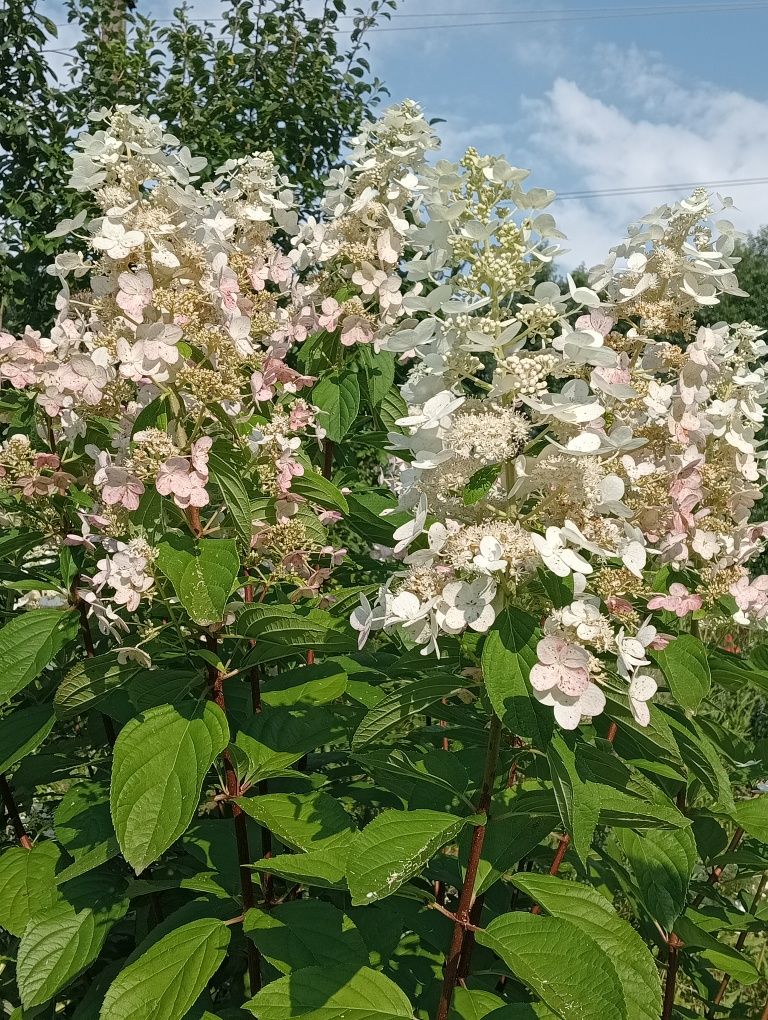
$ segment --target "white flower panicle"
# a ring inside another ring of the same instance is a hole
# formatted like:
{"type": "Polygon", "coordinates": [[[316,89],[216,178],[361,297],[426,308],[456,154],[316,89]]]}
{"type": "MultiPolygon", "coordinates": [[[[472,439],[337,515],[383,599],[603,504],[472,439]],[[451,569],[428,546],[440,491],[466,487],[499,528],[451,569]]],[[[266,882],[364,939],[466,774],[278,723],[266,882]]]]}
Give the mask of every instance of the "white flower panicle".
{"type": "Polygon", "coordinates": [[[768,581],[749,579],[746,563],[760,550],[767,528],[750,520],[767,473],[757,437],[768,398],[762,331],[745,323],[696,328],[695,312],[726,294],[739,295],[733,247],[739,236],[728,220],[716,219],[710,195],[700,190],[685,200],[653,210],[590,276],[586,287],[568,278],[566,291],[539,276],[559,251],[560,232],[547,208],[554,193],[522,186],[528,172],[470,150],[459,164],[441,163],[422,169],[403,273],[412,286],[403,300],[403,314],[380,344],[411,363],[402,394],[409,408],[389,440],[399,454],[398,505],[415,517],[396,531],[396,552],[408,569],[396,569],[364,616],[369,630],[399,628],[426,653],[439,652],[441,637],[488,630],[503,607],[536,608],[546,616],[531,681],[533,693],[567,729],[604,710],[606,683],[623,690],[636,720],[645,726],[656,685],[645,650],[667,641],[644,617],[649,609],[685,619],[731,595],[736,623],[768,621],[768,581]],[[652,577],[662,567],[668,567],[670,590],[659,592],[652,577]],[[684,576],[697,588],[691,592],[676,580],[684,576]],[[554,584],[561,601],[547,605],[554,584]]]}

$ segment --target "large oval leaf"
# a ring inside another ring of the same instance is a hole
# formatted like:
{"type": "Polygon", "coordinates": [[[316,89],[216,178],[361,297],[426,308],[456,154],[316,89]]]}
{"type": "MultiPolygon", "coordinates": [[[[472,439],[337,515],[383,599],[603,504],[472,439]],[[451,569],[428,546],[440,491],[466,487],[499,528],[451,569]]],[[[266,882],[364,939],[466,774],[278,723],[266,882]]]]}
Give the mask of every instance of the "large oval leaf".
{"type": "Polygon", "coordinates": [[[571,1020],[627,1020],[627,1011],[623,991],[612,960],[596,941],[575,925],[559,917],[545,917],[520,912],[505,914],[493,920],[486,929],[476,932],[477,941],[495,952],[520,980],[530,988],[559,1018],[571,1020]]]}
{"type": "Polygon", "coordinates": [[[102,1020],[179,1020],[186,1015],[224,959],[230,938],[230,930],[223,921],[213,918],[193,921],[178,928],[157,941],[144,953],[123,969],[109,987],[101,1011],[102,1020]]]}
{"type": "Polygon", "coordinates": [[[623,989],[627,1008],[627,1020],[659,1020],[662,1004],[662,991],[657,968],[653,957],[637,931],[626,921],[618,916],[612,904],[596,890],[580,883],[567,881],[551,876],[517,873],[510,881],[543,907],[547,914],[570,921],[596,942],[611,958],[623,989]]]}
{"type": "Polygon", "coordinates": [[[120,732],[115,746],[111,790],[111,811],[116,835],[125,858],[139,873],[153,862],[185,831],[195,814],[204,778],[215,758],[227,745],[229,737],[228,725],[223,712],[212,701],[179,706],[166,705],[150,710],[140,717],[130,720],[120,732]]]}
{"type": "Polygon", "coordinates": [[[414,1011],[405,993],[388,977],[367,967],[334,970],[318,967],[308,967],[270,983],[244,1006],[261,1020],[289,1020],[309,1014],[314,1018],[356,1020],[412,1020],[414,1011]]]}
{"type": "Polygon", "coordinates": [[[0,660],[2,667],[0,674],[0,704],[7,702],[34,680],[65,643],[76,636],[79,619],[75,612],[52,609],[35,609],[15,617],[0,630],[0,660]]]}

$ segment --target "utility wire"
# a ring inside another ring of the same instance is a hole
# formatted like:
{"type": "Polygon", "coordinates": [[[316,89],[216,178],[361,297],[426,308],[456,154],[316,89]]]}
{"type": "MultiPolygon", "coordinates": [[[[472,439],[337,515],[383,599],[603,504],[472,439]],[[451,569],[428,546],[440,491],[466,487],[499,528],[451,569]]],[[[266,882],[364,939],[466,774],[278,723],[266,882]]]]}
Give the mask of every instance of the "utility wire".
{"type": "MultiPolygon", "coordinates": [[[[739,0],[739,2],[719,2],[633,6],[619,9],[609,7],[573,9],[562,8],[519,10],[512,12],[514,17],[490,21],[456,21],[443,24],[436,24],[424,19],[445,17],[475,19],[481,17],[492,17],[505,14],[504,10],[458,12],[436,11],[417,14],[395,13],[390,16],[391,21],[408,18],[420,18],[426,23],[417,25],[395,25],[391,24],[369,28],[367,32],[429,31],[456,28],[478,28],[520,24],[525,25],[555,23],[584,20],[620,20],[626,18],[700,14],[743,13],[768,11],[766,0],[739,0]]],[[[228,18],[217,17],[213,18],[187,18],[188,23],[203,24],[226,23],[228,18]]],[[[175,19],[150,19],[158,24],[173,24],[175,19]]],[[[334,34],[348,34],[349,28],[334,29],[334,34]]],[[[339,20],[353,20],[353,15],[340,16],[339,20]]],[[[70,23],[56,23],[56,27],[69,27],[70,23]]]]}
{"type": "Polygon", "coordinates": [[[768,177],[758,177],[724,180],[676,183],[672,184],[663,184],[607,189],[576,191],[557,193],[557,200],[576,200],[651,194],[658,193],[677,192],[699,188],[715,188],[736,187],[768,184],[768,177]]]}

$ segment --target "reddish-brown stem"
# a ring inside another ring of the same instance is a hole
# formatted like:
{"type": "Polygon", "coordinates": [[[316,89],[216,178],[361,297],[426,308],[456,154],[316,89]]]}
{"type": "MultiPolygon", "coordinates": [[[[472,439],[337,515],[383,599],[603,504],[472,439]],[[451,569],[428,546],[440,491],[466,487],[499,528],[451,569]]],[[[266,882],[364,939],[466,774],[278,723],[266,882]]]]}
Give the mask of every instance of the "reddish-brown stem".
{"type": "Polygon", "coordinates": [[[766,1002],[765,1006],[761,1015],[761,1016],[760,1020],[768,1020],[768,1002],[766,1002]]]}
{"type": "Polygon", "coordinates": [[[463,982],[468,977],[475,940],[474,930],[479,926],[479,922],[482,912],[484,900],[484,896],[482,894],[476,898],[471,910],[469,919],[470,924],[467,928],[461,952],[457,977],[459,982],[463,982]]]}
{"type": "Polygon", "coordinates": [[[609,728],[607,732],[606,738],[609,742],[613,743],[617,735],[618,727],[616,722],[611,722],[609,728]]]}
{"type": "Polygon", "coordinates": [[[186,517],[191,530],[193,532],[194,536],[198,538],[202,536],[203,532],[200,516],[199,509],[195,507],[190,506],[186,508],[186,517]]]}
{"type": "MultiPolygon", "coordinates": [[[[740,844],[745,834],[743,828],[737,827],[726,849],[725,854],[730,853],[736,850],[740,844]]],[[[707,885],[712,886],[716,885],[719,880],[724,870],[724,866],[717,866],[712,869],[707,879],[707,885]]],[[[698,907],[704,901],[705,895],[702,891],[693,902],[693,907],[698,907]]]]}
{"type": "Polygon", "coordinates": [[[11,789],[4,774],[0,774],[0,796],[3,802],[7,816],[13,828],[17,841],[22,848],[29,850],[32,848],[32,842],[25,828],[23,823],[11,789]]]}
{"type": "Polygon", "coordinates": [[[679,963],[679,951],[683,944],[673,931],[669,936],[668,941],[667,972],[665,981],[663,1005],[661,1020],[671,1020],[673,1010],[675,1002],[676,982],[679,963]]]}
{"type": "MultiPolygon", "coordinates": [[[[729,985],[731,976],[725,973],[720,985],[713,999],[713,1003],[707,1013],[707,1017],[713,1018],[717,1012],[716,1008],[720,1003],[725,995],[729,985]]],[[[768,882],[768,871],[766,871],[761,878],[751,904],[750,913],[754,913],[759,903],[768,882]]],[[[748,932],[745,930],[740,933],[735,945],[736,951],[741,951],[747,939],[748,932]]]]}
{"type": "MultiPolygon", "coordinates": [[[[255,906],[255,899],[252,876],[250,868],[250,854],[245,814],[232,798],[238,797],[241,793],[234,762],[226,749],[223,754],[226,786],[232,812],[244,913],[255,906]]],[[[255,945],[247,938],[246,947],[251,992],[255,994],[261,987],[260,958],[255,945]]],[[[210,697],[225,714],[226,710],[222,673],[211,664],[208,668],[208,680],[210,697]]],[[[207,642],[209,650],[216,651],[216,639],[208,635],[207,642]]]]}
{"type": "MultiPolygon", "coordinates": [[[[567,834],[560,835],[559,843],[549,870],[549,874],[553,876],[557,875],[571,842],[571,837],[567,834]]],[[[541,906],[538,904],[534,904],[531,910],[531,914],[541,914],[541,906]]]]}
{"type": "MultiPolygon", "coordinates": [[[[466,871],[456,911],[456,920],[446,961],[443,983],[435,1020],[447,1020],[454,992],[458,979],[462,953],[467,932],[466,926],[472,923],[470,913],[475,902],[474,890],[485,836],[486,823],[473,827],[466,871]]],[[[484,771],[476,808],[477,812],[487,815],[490,806],[497,765],[502,727],[500,721],[494,716],[491,720],[484,771]]]]}

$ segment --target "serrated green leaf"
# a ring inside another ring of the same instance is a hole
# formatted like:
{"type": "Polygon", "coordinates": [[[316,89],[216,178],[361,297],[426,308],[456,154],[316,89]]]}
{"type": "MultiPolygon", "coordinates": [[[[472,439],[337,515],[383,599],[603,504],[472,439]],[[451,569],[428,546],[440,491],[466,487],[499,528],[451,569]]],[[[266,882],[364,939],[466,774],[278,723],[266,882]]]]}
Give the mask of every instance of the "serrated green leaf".
{"type": "Polygon", "coordinates": [[[413,681],[387,694],[363,717],[352,738],[352,749],[357,751],[380,739],[394,728],[417,715],[423,714],[426,709],[440,701],[448,698],[464,685],[455,677],[432,677],[428,676],[413,681]]]}
{"type": "Polygon", "coordinates": [[[16,616],[0,630],[0,661],[2,665],[0,676],[0,705],[9,701],[37,677],[62,647],[76,636],[79,618],[75,612],[52,609],[34,609],[16,616]]]}
{"type": "Polygon", "coordinates": [[[627,1020],[657,1020],[661,1013],[662,999],[661,986],[655,961],[639,934],[623,919],[618,916],[612,904],[596,890],[580,883],[566,881],[552,876],[519,873],[511,877],[511,881],[532,899],[541,904],[546,913],[571,922],[596,942],[610,957],[622,986],[627,1010],[627,1020]]]}
{"type": "Polygon", "coordinates": [[[115,746],[111,788],[111,812],[116,834],[125,859],[139,872],[154,861],[185,831],[196,811],[204,778],[215,758],[227,745],[229,737],[227,721],[222,711],[212,702],[166,705],[153,709],[127,723],[120,732],[115,746]]]}
{"type": "Polygon", "coordinates": [[[760,976],[756,967],[743,953],[721,941],[698,925],[687,916],[683,915],[676,920],[674,929],[685,945],[686,953],[700,956],[712,966],[729,974],[740,983],[746,985],[753,984],[760,976]]]}
{"type": "Polygon", "coordinates": [[[57,808],[54,816],[56,837],[69,854],[77,860],[89,854],[94,861],[99,850],[105,855],[102,863],[118,852],[118,848],[111,818],[109,788],[107,784],[86,780],[74,784],[66,794],[57,808]]]}
{"type": "Polygon", "coordinates": [[[476,940],[496,953],[520,980],[530,988],[559,1017],[570,1020],[627,1020],[627,1010],[622,987],[610,956],[580,927],[564,918],[538,916],[528,913],[507,913],[493,920],[486,929],[476,932],[476,940]]]}
{"type": "Polygon", "coordinates": [[[680,634],[663,649],[651,652],[651,657],[662,671],[674,698],[683,709],[695,711],[709,692],[711,685],[710,670],[706,648],[700,640],[691,634],[680,634]]]}
{"type": "Polygon", "coordinates": [[[86,876],[76,885],[70,882],[68,898],[60,900],[43,913],[33,916],[25,929],[19,946],[17,962],[17,981],[23,1005],[28,1008],[47,1002],[89,966],[99,954],[112,925],[127,913],[128,901],[117,889],[114,876],[106,874],[99,877],[86,876]]]}
{"type": "Polygon", "coordinates": [[[110,652],[105,654],[81,660],[67,672],[54,697],[54,704],[57,717],[65,720],[98,707],[115,690],[122,688],[142,671],[142,667],[132,661],[119,663],[116,652],[110,652]]]}
{"type": "Polygon", "coordinates": [[[228,459],[227,444],[216,442],[210,452],[208,463],[211,476],[219,487],[228,510],[237,531],[249,548],[252,535],[252,516],[250,499],[237,466],[228,459]]]}
{"type": "Polygon", "coordinates": [[[370,345],[359,345],[357,349],[358,357],[363,368],[368,399],[371,407],[377,407],[388,393],[393,385],[395,374],[395,359],[392,353],[385,351],[375,352],[370,345]]]}
{"type": "Polygon", "coordinates": [[[529,681],[531,668],[537,661],[536,647],[540,632],[535,617],[511,607],[500,613],[485,639],[482,654],[482,668],[485,685],[495,713],[510,731],[520,736],[531,738],[536,746],[542,749],[546,748],[554,730],[554,722],[551,710],[543,707],[534,698],[529,681]]]}
{"type": "Polygon", "coordinates": [[[239,559],[235,541],[227,539],[216,540],[204,539],[195,542],[184,536],[160,543],[155,561],[158,568],[170,581],[179,600],[193,621],[203,627],[222,620],[225,607],[239,571],[239,559]]]}
{"type": "Polygon", "coordinates": [[[346,498],[332,482],[311,469],[305,470],[304,474],[293,477],[291,484],[291,492],[294,492],[308,500],[311,504],[339,512],[346,516],[349,512],[349,508],[346,498]]]}
{"type": "Polygon", "coordinates": [[[554,793],[564,828],[570,836],[574,850],[585,866],[600,813],[599,799],[592,784],[582,780],[577,770],[575,750],[570,745],[576,742],[572,739],[568,743],[560,731],[555,731],[547,750],[554,793]]]}
{"type": "Polygon", "coordinates": [[[249,663],[262,663],[289,656],[294,656],[308,649],[330,655],[340,654],[356,648],[355,633],[346,621],[340,621],[321,609],[301,610],[292,605],[251,605],[239,615],[235,625],[236,633],[255,640],[255,646],[249,654],[249,663]]]}
{"type": "Polygon", "coordinates": [[[0,773],[7,772],[42,743],[51,731],[55,722],[55,717],[50,705],[30,705],[22,708],[0,719],[0,773]]]}
{"type": "Polygon", "coordinates": [[[768,844],[768,795],[763,794],[750,800],[738,802],[733,816],[738,825],[750,835],[762,842],[768,844]]]}
{"type": "Polygon", "coordinates": [[[368,965],[368,952],[361,936],[351,919],[334,906],[322,900],[302,900],[278,905],[268,911],[256,908],[246,911],[242,930],[250,937],[266,960],[282,973],[287,974],[305,967],[317,966],[326,968],[361,967],[368,965]]]}
{"type": "Polygon", "coordinates": [[[324,888],[346,888],[345,876],[347,857],[353,833],[349,832],[346,841],[325,845],[319,850],[302,853],[279,854],[256,861],[252,866],[256,871],[278,876],[290,882],[310,886],[318,886],[324,888]]]}
{"type": "Polygon", "coordinates": [[[449,1014],[449,1020],[481,1020],[493,1011],[503,1007],[505,1003],[497,994],[481,989],[471,989],[464,987],[457,987],[454,992],[452,1004],[449,1014]]]}
{"type": "Polygon", "coordinates": [[[462,497],[464,505],[469,506],[474,505],[488,493],[497,479],[501,470],[501,464],[492,464],[485,466],[474,472],[463,488],[462,497]]]}
{"type": "Polygon", "coordinates": [[[261,1020],[292,1020],[299,1017],[316,1020],[413,1020],[414,1009],[405,994],[392,980],[380,972],[363,966],[358,971],[351,968],[331,971],[318,967],[308,967],[270,983],[244,1006],[261,1020]]]}
{"type": "Polygon", "coordinates": [[[640,900],[650,915],[667,931],[671,930],[676,919],[684,911],[688,886],[698,854],[691,829],[674,830],[649,830],[640,835],[628,829],[616,829],[614,835],[624,854],[634,875],[640,900]]]}
{"type": "Polygon", "coordinates": [[[321,709],[302,712],[274,709],[253,717],[245,728],[241,729],[236,736],[235,747],[242,755],[242,763],[239,771],[242,779],[246,779],[251,786],[255,783],[279,775],[308,751],[319,746],[330,737],[334,722],[333,715],[321,709]]]}
{"type": "Polygon", "coordinates": [[[230,930],[223,921],[211,917],[185,924],[156,941],[150,948],[121,971],[109,987],[101,1011],[102,1020],[181,1020],[196,1001],[224,959],[230,939],[230,930]]]}
{"type": "Polygon", "coordinates": [[[58,895],[54,874],[61,854],[58,848],[53,842],[42,842],[29,849],[18,847],[10,848],[0,855],[0,928],[4,928],[12,935],[21,936],[31,917],[44,912],[56,902],[58,895]]]}
{"type": "Polygon", "coordinates": [[[270,830],[283,842],[294,849],[308,851],[346,843],[351,833],[356,830],[352,819],[337,800],[322,791],[314,791],[307,794],[280,793],[238,798],[237,802],[249,816],[270,830]]]}
{"type": "Polygon", "coordinates": [[[324,376],[313,388],[311,394],[311,403],[320,409],[317,422],[326,430],[327,436],[332,442],[341,442],[351,427],[357,415],[360,401],[360,390],[357,374],[348,369],[324,376]]]}
{"type": "Polygon", "coordinates": [[[340,698],[347,688],[348,678],[347,672],[333,661],[320,663],[283,671],[274,677],[270,677],[269,683],[261,692],[262,703],[275,708],[294,706],[317,706],[327,704],[340,698]]]}
{"type": "Polygon", "coordinates": [[[439,849],[454,840],[466,823],[466,819],[446,813],[422,809],[403,811],[391,809],[382,812],[357,835],[351,846],[347,868],[347,881],[354,905],[369,904],[390,895],[422,870],[439,849]]]}

